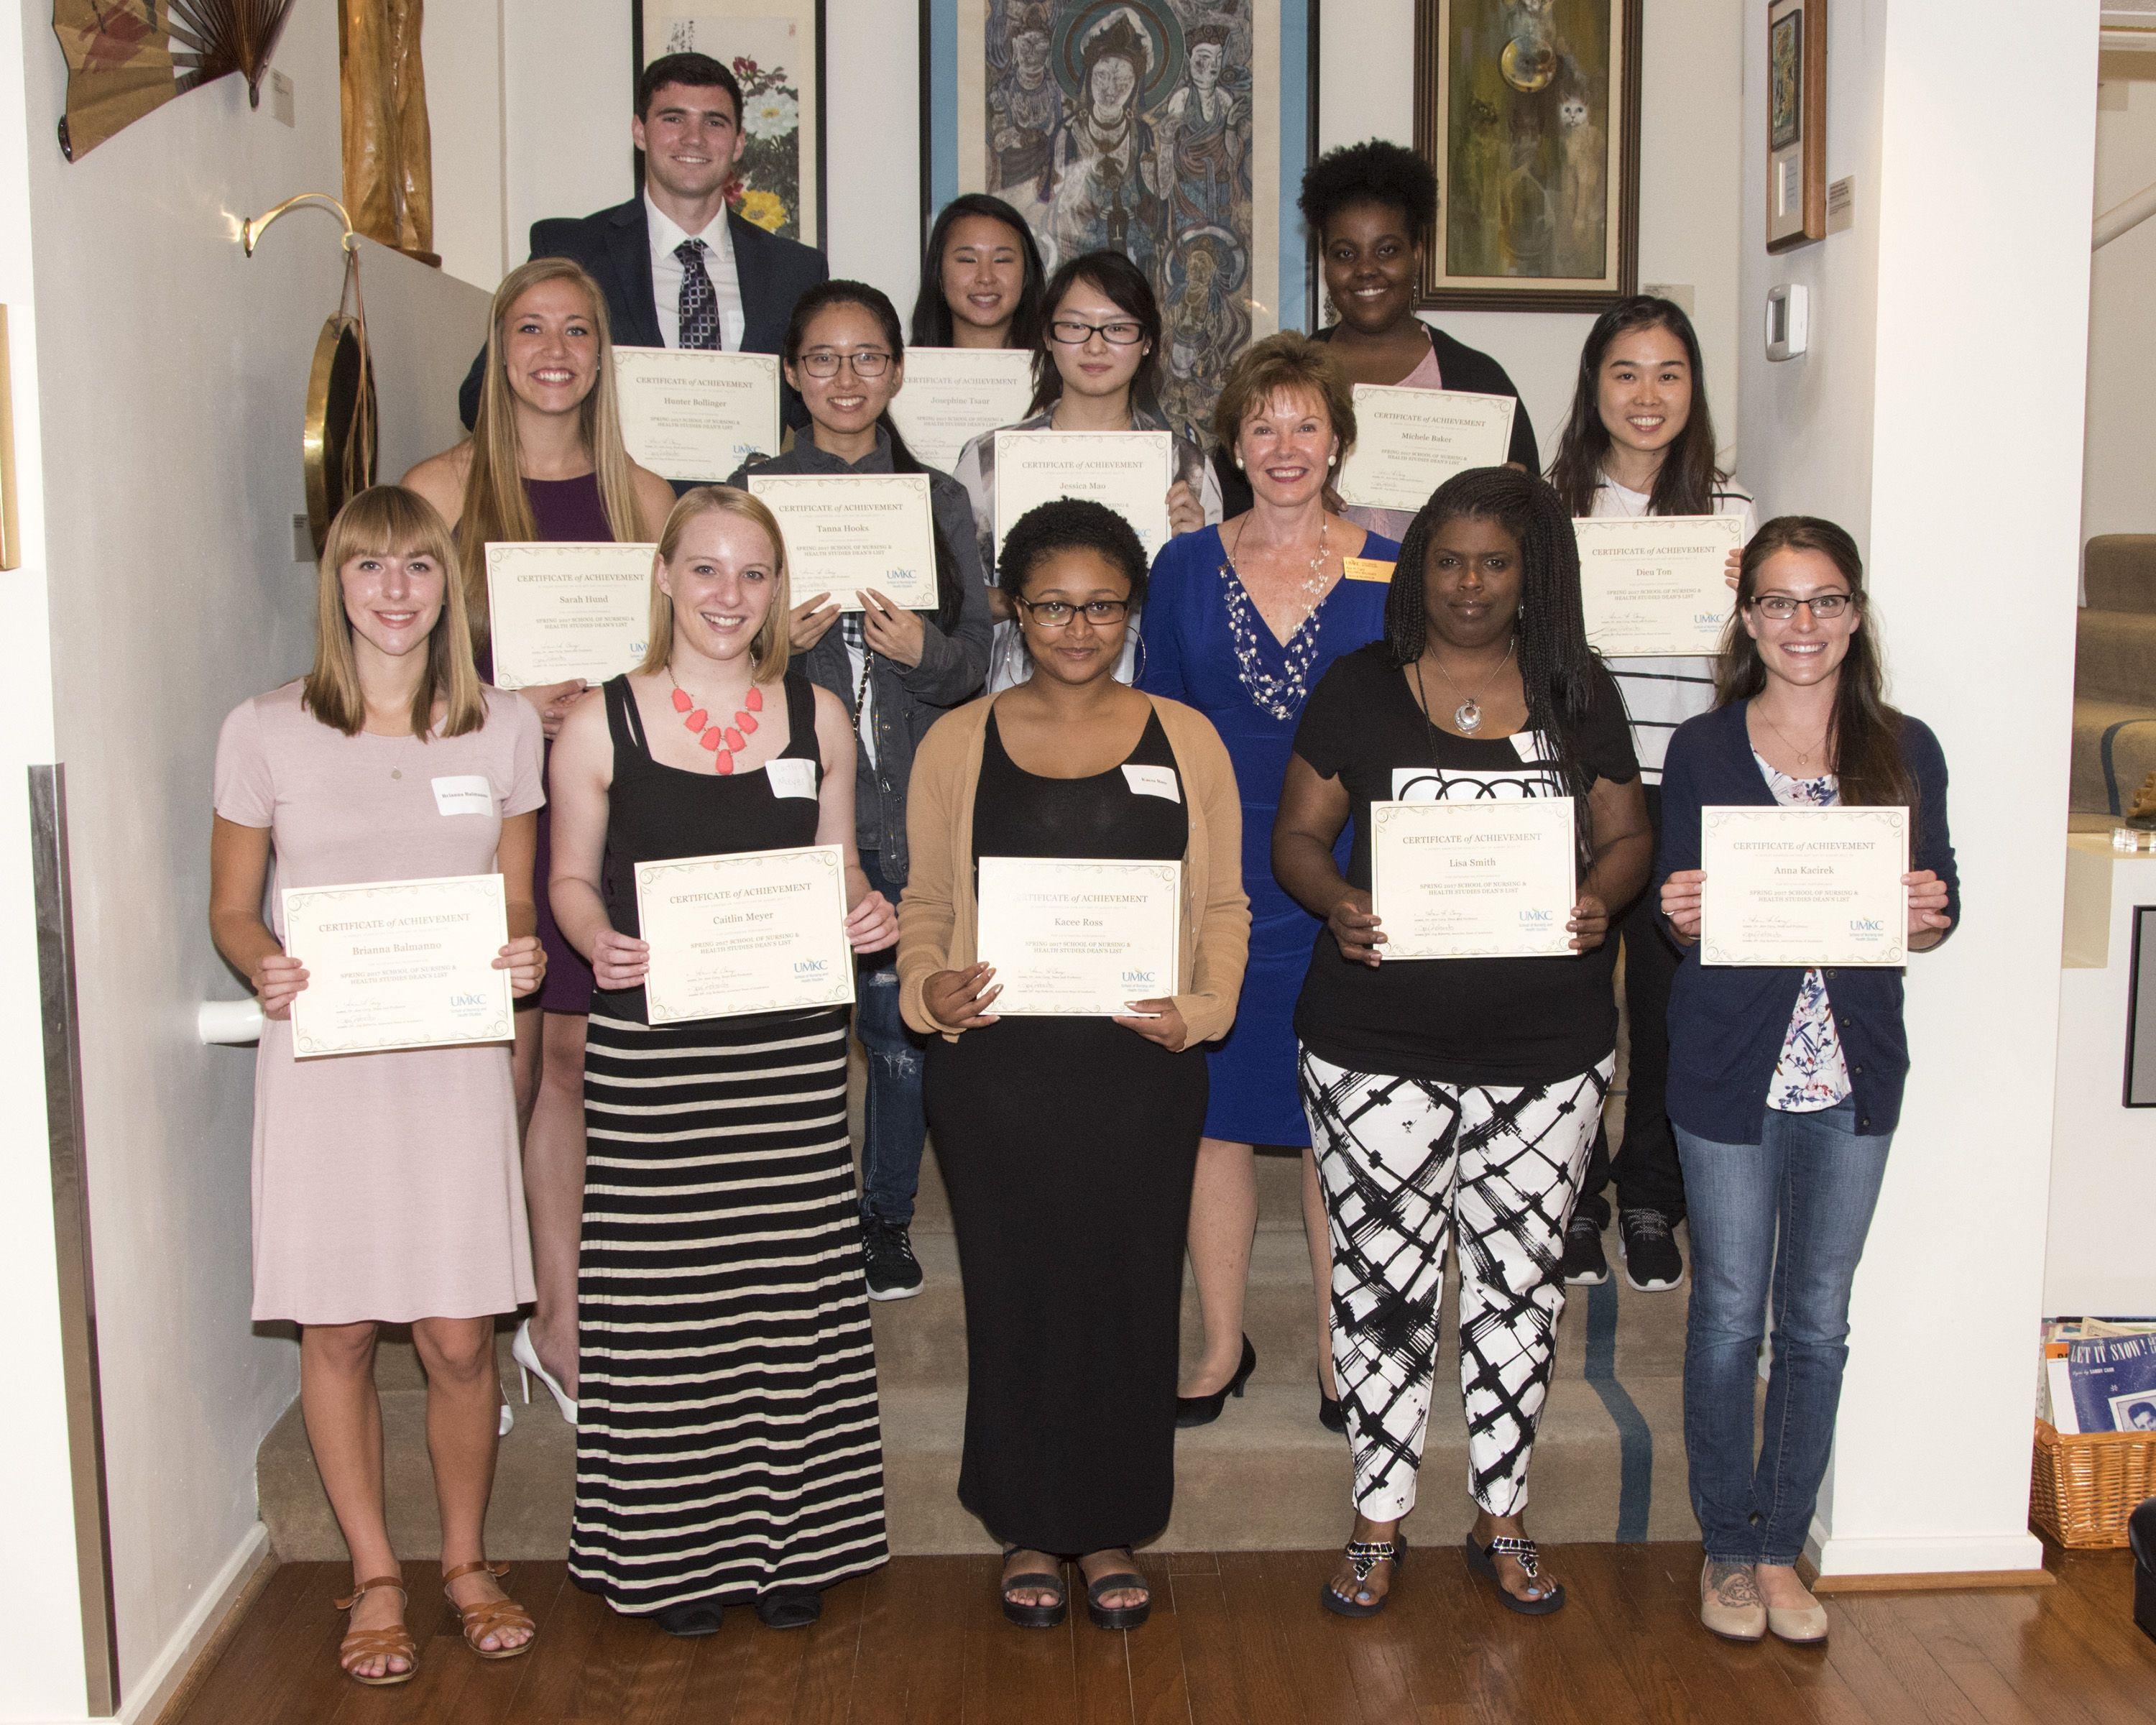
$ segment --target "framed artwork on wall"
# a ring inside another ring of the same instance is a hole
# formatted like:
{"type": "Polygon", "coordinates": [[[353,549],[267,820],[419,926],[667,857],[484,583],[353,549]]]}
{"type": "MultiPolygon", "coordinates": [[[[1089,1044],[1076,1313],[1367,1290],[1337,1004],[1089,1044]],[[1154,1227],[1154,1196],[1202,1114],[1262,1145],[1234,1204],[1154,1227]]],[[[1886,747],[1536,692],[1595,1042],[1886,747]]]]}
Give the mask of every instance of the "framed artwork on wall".
{"type": "Polygon", "coordinates": [[[824,21],[824,0],[631,0],[633,61],[637,75],[654,59],[676,52],[701,52],[731,68],[743,90],[742,129],[747,141],[727,199],[744,218],[784,238],[820,248],[825,240],[824,21]]]}
{"type": "Polygon", "coordinates": [[[1771,254],[1824,239],[1826,230],[1825,116],[1826,0],[1768,0],[1768,83],[1767,156],[1767,246],[1771,254]]]}
{"type": "Polygon", "coordinates": [[[1435,237],[1426,254],[1421,297],[1425,305],[1479,309],[1598,311],[1637,290],[1640,0],[1416,0],[1414,143],[1438,174],[1440,207],[1435,237]]]}
{"type": "Polygon", "coordinates": [[[2135,906],[2133,917],[2123,1106],[2128,1107],[2156,1107],[2156,906],[2135,906]]]}

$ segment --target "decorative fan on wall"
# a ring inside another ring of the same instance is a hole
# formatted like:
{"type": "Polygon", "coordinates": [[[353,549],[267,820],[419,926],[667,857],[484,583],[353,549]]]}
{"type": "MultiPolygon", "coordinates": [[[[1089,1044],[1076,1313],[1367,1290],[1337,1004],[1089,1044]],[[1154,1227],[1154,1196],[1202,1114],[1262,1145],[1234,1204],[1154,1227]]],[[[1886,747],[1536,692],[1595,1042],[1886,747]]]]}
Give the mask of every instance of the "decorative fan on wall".
{"type": "Polygon", "coordinates": [[[72,162],[174,97],[234,72],[244,74],[251,105],[259,106],[259,84],[295,0],[54,0],[54,28],[69,69],[65,109],[58,130],[63,156],[72,162]]]}

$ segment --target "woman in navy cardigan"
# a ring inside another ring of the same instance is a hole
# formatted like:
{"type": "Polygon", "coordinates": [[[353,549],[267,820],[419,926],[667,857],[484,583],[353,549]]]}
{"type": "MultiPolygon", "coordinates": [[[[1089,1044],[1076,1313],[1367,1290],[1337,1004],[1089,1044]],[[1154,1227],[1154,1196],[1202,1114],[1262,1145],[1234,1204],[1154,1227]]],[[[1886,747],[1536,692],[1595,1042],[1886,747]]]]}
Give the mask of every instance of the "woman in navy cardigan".
{"type": "Polygon", "coordinates": [[[1733,1640],[1824,1640],[1827,1617],[1794,1572],[1830,1450],[1845,1359],[1850,1291],[1879,1192],[1908,1066],[1899,969],[1703,966],[1699,963],[1702,809],[1715,804],[1903,806],[1910,809],[1914,870],[1907,874],[1909,949],[1935,947],[1958,917],[1958,879],[1948,829],[1946,764],[1932,731],[1886,705],[1857,547],[1841,527],[1807,516],[1769,521],[1746,547],[1733,619],[1717,667],[1717,706],[1679,727],[1667,751],[1659,880],[1663,916],[1686,952],[1671,995],[1668,1106],[1681,1158],[1695,1260],[1685,1370],[1686,1436],[1693,1505],[1705,1538],[1701,1616],[1709,1630],[1733,1640]],[[1770,1285],[1776,1322],[1763,1446],[1755,1442],[1753,1386],[1770,1285]]]}

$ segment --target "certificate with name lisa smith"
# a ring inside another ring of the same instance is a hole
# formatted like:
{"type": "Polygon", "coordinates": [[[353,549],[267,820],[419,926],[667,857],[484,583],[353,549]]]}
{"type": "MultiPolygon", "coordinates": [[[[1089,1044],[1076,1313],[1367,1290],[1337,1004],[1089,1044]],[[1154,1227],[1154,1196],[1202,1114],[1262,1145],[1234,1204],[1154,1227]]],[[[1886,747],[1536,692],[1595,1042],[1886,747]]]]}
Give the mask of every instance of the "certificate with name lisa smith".
{"type": "Polygon", "coordinates": [[[1902,808],[1812,808],[1710,806],[1702,809],[1701,960],[1706,965],[1897,968],[1907,963],[1908,841],[1907,810],[1902,808]]]}
{"type": "Polygon", "coordinates": [[[1340,494],[1352,506],[1416,512],[1444,480],[1460,470],[1504,465],[1509,457],[1515,399],[1509,396],[1358,383],[1353,387],[1358,435],[1341,472],[1340,494]]]}
{"type": "Polygon", "coordinates": [[[635,668],[645,656],[655,546],[646,542],[490,542],[485,547],[490,632],[495,686],[509,690],[580,679],[594,685],[635,668]]]}
{"type": "Polygon", "coordinates": [[[844,926],[847,914],[843,847],[824,845],[639,863],[634,869],[640,936],[650,947],[645,987],[648,1019],[653,1024],[852,1004],[855,972],[844,926]]]}
{"type": "Polygon", "coordinates": [[[998,559],[1009,528],[1034,506],[1062,497],[1084,498],[1100,502],[1123,516],[1138,535],[1149,562],[1168,539],[1167,493],[1173,480],[1171,434],[1163,431],[1106,432],[1006,431],[998,434],[993,450],[995,543],[998,559]]]}
{"type": "Polygon", "coordinates": [[[1131,1001],[1169,997],[1177,991],[1182,865],[1180,862],[983,857],[978,862],[978,957],[993,966],[1003,992],[990,1009],[997,1015],[1128,1016],[1131,1001]]]}
{"type": "Polygon", "coordinates": [[[723,481],[751,456],[776,454],[780,443],[780,363],[776,356],[715,351],[616,347],[613,351],[619,417],[624,444],[631,458],[667,480],[685,481],[723,481]]]}
{"type": "Polygon", "coordinates": [[[863,611],[862,589],[874,588],[904,609],[934,612],[938,603],[931,486],[927,474],[772,475],[751,471],[747,485],[776,516],[784,536],[791,595],[797,604],[819,593],[829,594],[842,611],[863,611]]]}
{"type": "Polygon", "coordinates": [[[507,938],[504,887],[499,874],[282,890],[281,916],[284,948],[308,971],[308,984],[294,998],[291,1024],[295,1055],[300,1058],[511,1040],[512,1030],[511,973],[493,965],[507,938]]]}
{"type": "Polygon", "coordinates": [[[1383,927],[1382,961],[1471,957],[1573,956],[1568,925],[1576,898],[1576,845],[1573,798],[1562,797],[1449,802],[1379,802],[1371,804],[1373,908],[1383,927]]]}
{"type": "Polygon", "coordinates": [[[910,347],[905,356],[903,384],[887,410],[909,448],[925,465],[948,472],[954,468],[965,444],[978,435],[1012,424],[1026,417],[1032,397],[1032,352],[1024,349],[976,349],[910,347]]]}
{"type": "Polygon", "coordinates": [[[1608,657],[1710,655],[1717,652],[1735,598],[1727,580],[1727,559],[1743,545],[1743,520],[1735,516],[1597,517],[1574,521],[1586,630],[1589,643],[1608,657]]]}

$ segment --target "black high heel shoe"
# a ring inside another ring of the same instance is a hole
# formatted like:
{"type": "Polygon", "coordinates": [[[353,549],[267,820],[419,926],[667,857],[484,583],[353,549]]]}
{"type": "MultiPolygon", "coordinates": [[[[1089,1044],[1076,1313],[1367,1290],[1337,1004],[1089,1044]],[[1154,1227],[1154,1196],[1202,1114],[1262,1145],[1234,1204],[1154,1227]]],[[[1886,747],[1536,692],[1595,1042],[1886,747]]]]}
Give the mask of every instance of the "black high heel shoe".
{"type": "Polygon", "coordinates": [[[1256,1353],[1246,1334],[1242,1337],[1242,1353],[1237,1369],[1229,1383],[1221,1389],[1207,1395],[1177,1398],[1176,1427],[1193,1428],[1211,1424],[1221,1415],[1226,1398],[1232,1395],[1240,1399],[1256,1363],[1256,1353]]]}

